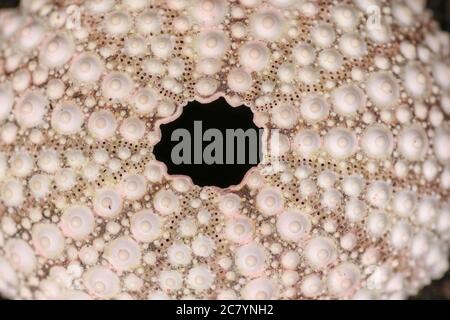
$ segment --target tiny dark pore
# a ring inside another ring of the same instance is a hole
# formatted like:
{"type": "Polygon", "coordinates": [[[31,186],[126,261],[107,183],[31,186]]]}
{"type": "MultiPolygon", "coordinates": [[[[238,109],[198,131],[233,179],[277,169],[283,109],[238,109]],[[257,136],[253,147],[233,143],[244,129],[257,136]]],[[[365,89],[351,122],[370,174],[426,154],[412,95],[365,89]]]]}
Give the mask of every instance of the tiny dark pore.
{"type": "MultiPolygon", "coordinates": [[[[252,111],[246,106],[233,107],[228,104],[225,99],[221,98],[207,104],[203,104],[195,101],[191,102],[183,108],[183,112],[179,118],[167,124],[161,125],[161,141],[155,146],[154,151],[156,159],[166,164],[168,168],[168,173],[172,175],[185,175],[190,176],[194,183],[200,186],[215,186],[223,188],[239,184],[249,169],[258,164],[249,162],[249,146],[246,142],[246,160],[245,164],[192,164],[173,164],[171,156],[172,149],[180,142],[171,140],[172,132],[177,129],[183,128],[189,131],[193,143],[194,141],[194,121],[202,121],[203,132],[211,128],[218,129],[225,138],[226,129],[241,129],[245,131],[249,129],[257,131],[260,129],[254,124],[252,111]]],[[[260,140],[258,137],[258,159],[260,160],[260,155],[262,151],[259,147],[260,140]]],[[[203,142],[203,150],[210,142],[203,142]]],[[[192,159],[194,156],[194,148],[192,145],[192,159]]],[[[226,157],[226,151],[224,147],[224,157],[226,157]]]]}

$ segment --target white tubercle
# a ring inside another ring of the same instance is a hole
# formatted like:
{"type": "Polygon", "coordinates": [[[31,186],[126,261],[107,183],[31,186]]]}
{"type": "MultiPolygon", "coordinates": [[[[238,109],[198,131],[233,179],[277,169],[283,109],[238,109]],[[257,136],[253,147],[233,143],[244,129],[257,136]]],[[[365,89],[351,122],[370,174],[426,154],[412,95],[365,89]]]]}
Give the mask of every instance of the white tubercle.
{"type": "Polygon", "coordinates": [[[195,290],[206,290],[210,288],[213,284],[215,277],[214,273],[205,265],[199,265],[189,270],[187,277],[187,285],[195,290]]]}
{"type": "Polygon", "coordinates": [[[298,132],[293,139],[293,147],[296,153],[305,158],[310,158],[313,154],[319,150],[322,144],[321,138],[317,132],[313,130],[306,129],[298,132]]]}
{"type": "Polygon", "coordinates": [[[189,265],[192,259],[192,250],[186,245],[182,243],[174,243],[169,247],[167,251],[168,259],[171,264],[175,266],[185,266],[189,265]]]}
{"type": "Polygon", "coordinates": [[[351,131],[347,129],[343,128],[335,128],[330,130],[327,134],[325,138],[324,146],[326,151],[333,157],[345,159],[353,155],[356,151],[358,147],[356,138],[355,134],[351,131]]]}
{"type": "Polygon", "coordinates": [[[382,208],[386,207],[389,201],[391,193],[391,186],[389,183],[382,181],[374,181],[367,187],[366,196],[368,203],[377,208],[382,208]]]}
{"type": "Polygon", "coordinates": [[[28,187],[31,192],[32,195],[37,199],[41,199],[45,198],[49,195],[50,191],[51,183],[49,176],[45,174],[34,174],[30,179],[28,183],[28,187]]]}
{"type": "Polygon", "coordinates": [[[318,63],[320,67],[329,72],[336,72],[341,68],[343,61],[342,55],[340,54],[338,50],[334,49],[330,48],[332,49],[326,49],[321,51],[318,56],[318,63]]]}
{"type": "Polygon", "coordinates": [[[250,73],[241,68],[233,68],[228,74],[227,79],[227,83],[230,89],[238,93],[247,91],[250,87],[251,86],[253,81],[250,73]]]}
{"type": "Polygon", "coordinates": [[[222,195],[218,200],[218,207],[221,212],[226,215],[231,215],[238,214],[240,210],[241,206],[241,200],[239,196],[235,194],[231,193],[227,193],[229,194],[222,195]]]}
{"type": "Polygon", "coordinates": [[[48,102],[45,96],[38,91],[26,91],[20,98],[16,104],[14,108],[14,115],[16,120],[21,127],[25,129],[36,127],[43,123],[43,119],[48,107],[48,102]]]}
{"type": "Polygon", "coordinates": [[[370,158],[381,159],[388,157],[392,153],[394,146],[394,141],[393,136],[389,128],[383,125],[375,124],[368,127],[365,131],[360,141],[362,150],[367,154],[370,158]]]}
{"type": "Polygon", "coordinates": [[[192,242],[192,250],[195,255],[203,258],[210,257],[213,253],[216,247],[215,242],[209,237],[202,235],[198,235],[192,242]]]}
{"type": "Polygon", "coordinates": [[[364,186],[364,182],[361,176],[356,175],[352,175],[352,176],[345,177],[342,183],[342,188],[344,193],[349,196],[352,197],[358,197],[361,193],[363,190],[364,186]]]}
{"type": "Polygon", "coordinates": [[[150,210],[143,210],[133,214],[131,218],[131,232],[134,238],[139,241],[144,242],[151,242],[155,240],[160,236],[162,231],[163,221],[159,216],[155,214],[150,210]]]}
{"type": "Polygon", "coordinates": [[[127,174],[123,179],[121,183],[121,190],[124,197],[129,200],[137,200],[142,198],[147,191],[147,187],[145,179],[143,176],[134,174],[127,174]]]}
{"type": "Polygon", "coordinates": [[[324,268],[335,261],[337,257],[337,249],[334,243],[331,239],[325,237],[317,236],[308,241],[306,245],[304,253],[307,263],[312,267],[316,269],[320,269],[324,268]]]}
{"type": "Polygon", "coordinates": [[[7,83],[5,84],[0,85],[0,103],[3,107],[0,110],[0,123],[7,119],[8,118],[14,104],[14,93],[10,85],[10,84],[7,83]]]}
{"type": "Polygon", "coordinates": [[[124,236],[116,239],[110,242],[109,246],[105,249],[105,257],[116,270],[121,271],[126,271],[131,270],[139,266],[141,259],[141,250],[139,246],[135,241],[128,237],[124,236]]]}
{"type": "Polygon", "coordinates": [[[194,2],[190,9],[193,18],[202,24],[208,26],[220,23],[224,19],[228,12],[228,3],[223,0],[199,0],[194,2]]]}
{"type": "Polygon", "coordinates": [[[222,32],[216,31],[206,31],[199,34],[197,41],[197,49],[198,53],[201,57],[208,58],[221,58],[225,54],[229,47],[229,40],[224,36],[222,32]]]}
{"type": "Polygon", "coordinates": [[[347,57],[355,59],[359,59],[363,57],[366,53],[367,49],[365,41],[356,34],[351,33],[347,33],[340,37],[339,42],[339,48],[342,53],[347,57]]]}
{"type": "Polygon", "coordinates": [[[405,299],[448,271],[450,204],[447,193],[450,189],[450,40],[428,13],[425,1],[202,0],[71,0],[65,1],[27,0],[17,9],[0,11],[0,296],[13,299],[264,299],[405,299]],[[250,123],[222,141],[228,151],[232,145],[241,153],[241,143],[252,144],[244,167],[237,156],[241,180],[220,188],[218,183],[199,181],[197,174],[219,181],[229,178],[231,167],[213,166],[221,163],[220,141],[206,121],[201,130],[177,143],[184,162],[175,166],[166,161],[177,139],[171,134],[178,121],[189,121],[191,112],[223,125],[250,123]],[[195,174],[186,170],[189,156],[197,155],[199,141],[206,166],[195,165],[195,174]],[[252,143],[254,125],[262,130],[260,139],[252,143]],[[223,118],[216,109],[231,105],[223,118]],[[187,152],[187,139],[196,147],[187,152]],[[254,164],[253,151],[260,155],[254,164]]]}
{"type": "Polygon", "coordinates": [[[163,215],[167,215],[178,211],[179,209],[179,202],[178,197],[174,192],[167,190],[160,190],[154,195],[153,202],[154,207],[156,211],[163,215]]]}
{"type": "Polygon", "coordinates": [[[34,225],[32,231],[32,237],[33,245],[37,253],[45,258],[50,259],[57,259],[62,255],[65,248],[65,239],[60,230],[56,225],[49,223],[41,223],[34,225]]]}
{"type": "Polygon", "coordinates": [[[251,41],[253,42],[248,42],[242,46],[239,50],[239,60],[242,65],[246,68],[252,71],[260,71],[266,68],[268,64],[270,56],[269,50],[263,42],[259,41],[251,41]]]}
{"type": "Polygon", "coordinates": [[[133,143],[135,143],[142,139],[145,133],[146,129],[145,123],[137,117],[131,117],[126,119],[122,122],[122,123],[119,129],[120,133],[124,140],[133,143]]]}
{"type": "Polygon", "coordinates": [[[285,28],[283,19],[281,13],[277,10],[270,8],[262,8],[254,13],[250,18],[250,22],[249,27],[253,34],[258,38],[268,41],[273,41],[278,40],[281,36],[285,28]]]}
{"type": "Polygon", "coordinates": [[[335,267],[329,274],[327,278],[327,285],[330,293],[338,297],[341,297],[352,293],[352,291],[359,283],[361,276],[361,272],[358,267],[354,264],[349,262],[344,262],[335,267]]]}
{"type": "Polygon", "coordinates": [[[296,62],[301,66],[306,66],[310,65],[315,61],[316,55],[315,48],[310,45],[306,43],[297,43],[299,44],[295,45],[292,51],[292,54],[296,62]]]}
{"type": "Polygon", "coordinates": [[[399,151],[407,160],[414,161],[421,160],[425,155],[428,149],[428,138],[425,130],[418,125],[411,125],[403,129],[398,139],[398,147],[399,151]]]}
{"type": "Polygon", "coordinates": [[[155,33],[159,31],[161,28],[161,18],[157,11],[155,10],[145,10],[138,15],[136,20],[135,22],[136,28],[139,33],[143,35],[147,35],[151,33],[155,33]]]}
{"type": "Polygon", "coordinates": [[[390,233],[390,242],[395,249],[401,249],[407,246],[412,236],[413,232],[411,225],[407,222],[403,221],[400,221],[393,225],[391,230],[390,233]]]}
{"type": "Polygon", "coordinates": [[[332,95],[333,101],[333,110],[337,113],[344,116],[352,117],[358,112],[364,109],[366,105],[366,97],[364,92],[360,88],[353,84],[341,86],[333,91],[332,95]]]}
{"type": "Polygon", "coordinates": [[[282,211],[284,206],[284,199],[279,189],[270,187],[268,187],[259,191],[258,195],[256,197],[256,207],[260,210],[263,215],[268,216],[276,215],[282,211]]]}
{"type": "Polygon", "coordinates": [[[158,102],[158,95],[153,89],[146,87],[141,88],[134,94],[132,99],[134,108],[139,114],[146,115],[152,113],[156,109],[158,102]]]}
{"type": "Polygon", "coordinates": [[[20,35],[18,41],[20,48],[25,51],[30,51],[37,47],[42,41],[44,39],[45,31],[41,23],[37,22],[33,22],[27,26],[20,31],[20,35]]]}
{"type": "Polygon", "coordinates": [[[104,70],[103,62],[97,54],[90,52],[85,52],[74,58],[71,64],[69,71],[73,79],[77,82],[88,84],[94,83],[99,80],[104,70]]]}
{"type": "Polygon", "coordinates": [[[27,176],[30,175],[35,166],[34,160],[27,151],[17,151],[10,157],[9,164],[12,175],[22,178],[27,176]]]}
{"type": "Polygon", "coordinates": [[[117,121],[113,113],[106,110],[103,110],[92,113],[88,121],[88,131],[95,137],[100,140],[105,140],[111,137],[115,134],[117,127],[117,121]]]}
{"type": "Polygon", "coordinates": [[[288,104],[282,104],[284,105],[277,106],[272,109],[272,118],[275,125],[282,129],[289,129],[296,125],[298,116],[294,107],[288,104]]]}
{"type": "Polygon", "coordinates": [[[121,72],[112,72],[104,77],[102,84],[102,91],[106,98],[114,100],[122,101],[127,99],[130,95],[134,85],[133,81],[127,73],[121,72]]]}
{"type": "Polygon", "coordinates": [[[366,205],[360,200],[356,198],[351,198],[346,202],[345,209],[345,215],[348,220],[352,222],[356,222],[360,221],[365,217],[366,213],[366,205]]]}
{"type": "Polygon", "coordinates": [[[225,234],[228,240],[241,244],[248,242],[251,238],[254,232],[254,226],[251,220],[242,216],[234,217],[227,220],[225,228],[225,234]]]}
{"type": "Polygon", "coordinates": [[[414,98],[420,98],[427,94],[430,88],[430,84],[429,77],[426,70],[420,65],[416,63],[409,63],[405,68],[403,78],[403,82],[405,86],[406,92],[414,98]]]}
{"type": "Polygon", "coordinates": [[[112,36],[119,36],[123,35],[127,33],[131,26],[131,24],[130,17],[124,12],[114,11],[116,12],[109,13],[106,17],[104,21],[104,26],[105,32],[112,36]]]}
{"type": "Polygon", "coordinates": [[[277,230],[282,239],[289,241],[296,242],[308,235],[309,231],[310,233],[311,225],[310,218],[305,214],[297,210],[291,210],[293,209],[282,212],[277,219],[277,230]]]}
{"type": "Polygon", "coordinates": [[[336,35],[334,30],[332,26],[328,24],[322,23],[318,23],[311,31],[311,38],[315,45],[321,48],[328,48],[332,45],[336,38],[336,35]]]}
{"type": "Polygon", "coordinates": [[[70,237],[76,240],[83,240],[87,238],[94,230],[95,226],[95,221],[94,216],[90,208],[83,206],[79,205],[75,205],[70,207],[66,209],[61,217],[61,228],[63,232],[66,236],[70,237]]]}
{"type": "Polygon", "coordinates": [[[164,290],[167,291],[175,291],[180,289],[183,283],[183,278],[181,274],[177,271],[163,271],[159,274],[158,278],[160,287],[164,290]]]}
{"type": "Polygon", "coordinates": [[[309,123],[316,123],[322,121],[328,117],[329,113],[329,106],[327,101],[323,97],[316,95],[306,95],[302,100],[300,107],[300,112],[302,117],[309,123]]]}
{"type": "Polygon", "coordinates": [[[410,191],[406,190],[402,190],[398,192],[394,195],[393,202],[393,208],[396,214],[400,216],[401,217],[407,217],[411,215],[412,214],[415,207],[417,201],[415,192],[410,191]]]}
{"type": "Polygon", "coordinates": [[[399,88],[397,81],[394,77],[392,73],[388,72],[377,72],[372,74],[371,74],[366,82],[366,87],[367,93],[369,97],[374,104],[381,109],[388,109],[394,107],[398,103],[400,95],[399,88]]]}
{"type": "Polygon", "coordinates": [[[67,34],[63,33],[59,33],[50,38],[45,42],[44,47],[40,52],[39,60],[46,66],[50,68],[57,68],[61,67],[65,64],[71,59],[75,49],[75,46],[72,38],[67,34]]]}
{"type": "Polygon", "coordinates": [[[368,215],[366,228],[367,228],[368,233],[373,237],[378,238],[385,234],[387,230],[389,222],[389,219],[386,213],[382,211],[374,211],[368,215]]]}
{"type": "Polygon", "coordinates": [[[306,297],[311,298],[318,297],[324,289],[324,284],[321,278],[318,274],[311,274],[305,277],[304,277],[301,283],[300,289],[301,291],[306,297]]]}
{"type": "Polygon", "coordinates": [[[99,14],[105,13],[112,9],[116,1],[112,0],[88,0],[87,3],[87,7],[89,11],[94,13],[99,14]]]}
{"type": "Polygon", "coordinates": [[[241,274],[245,276],[256,277],[262,274],[266,267],[266,253],[263,247],[256,243],[250,243],[240,247],[236,250],[235,257],[235,263],[238,270],[241,274]]]}
{"type": "Polygon", "coordinates": [[[69,135],[77,133],[80,131],[84,121],[84,115],[80,108],[77,104],[71,102],[67,102],[53,110],[51,120],[52,128],[59,133],[63,135],[69,135]]]}
{"type": "Polygon", "coordinates": [[[37,265],[37,261],[34,250],[32,248],[27,242],[21,239],[11,238],[5,244],[5,258],[8,259],[13,269],[14,269],[24,274],[28,274],[32,273],[35,269],[37,265]]]}
{"type": "Polygon", "coordinates": [[[86,270],[83,275],[83,284],[91,294],[97,297],[104,299],[112,298],[118,295],[120,291],[120,280],[118,276],[112,271],[109,268],[101,266],[96,266],[86,270]]]}
{"type": "Polygon", "coordinates": [[[242,297],[247,300],[263,300],[276,299],[278,294],[276,286],[273,281],[269,279],[264,277],[259,277],[261,278],[254,279],[248,282],[242,290],[241,293],[242,297]]]}
{"type": "Polygon", "coordinates": [[[166,59],[172,54],[173,48],[173,44],[171,39],[167,36],[162,35],[152,38],[152,39],[150,43],[150,47],[154,55],[158,58],[162,59],[166,59]]]}
{"type": "Polygon", "coordinates": [[[333,7],[332,16],[333,20],[338,27],[345,31],[352,31],[358,25],[359,21],[359,17],[354,7],[350,5],[344,4],[339,4],[333,7]]]}

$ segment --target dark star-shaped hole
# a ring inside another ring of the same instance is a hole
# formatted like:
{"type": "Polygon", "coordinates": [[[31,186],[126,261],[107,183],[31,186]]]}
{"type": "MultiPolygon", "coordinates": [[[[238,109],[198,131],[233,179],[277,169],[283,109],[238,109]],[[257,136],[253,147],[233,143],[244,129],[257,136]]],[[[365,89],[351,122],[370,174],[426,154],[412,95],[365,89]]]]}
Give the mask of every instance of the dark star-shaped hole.
{"type": "Polygon", "coordinates": [[[253,114],[250,108],[245,106],[231,107],[223,97],[210,103],[203,104],[196,101],[191,102],[183,108],[181,116],[174,121],[161,125],[161,140],[154,148],[154,153],[157,160],[166,164],[170,175],[188,175],[197,186],[215,186],[223,188],[239,184],[249,169],[257,165],[262,157],[261,141],[263,129],[257,127],[253,121],[253,114]]]}

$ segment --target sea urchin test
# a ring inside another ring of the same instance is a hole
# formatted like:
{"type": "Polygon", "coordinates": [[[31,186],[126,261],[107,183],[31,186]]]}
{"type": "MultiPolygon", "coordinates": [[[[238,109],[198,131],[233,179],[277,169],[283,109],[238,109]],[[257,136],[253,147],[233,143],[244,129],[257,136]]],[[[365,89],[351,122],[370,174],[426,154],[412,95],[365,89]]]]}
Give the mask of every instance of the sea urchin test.
{"type": "Polygon", "coordinates": [[[446,272],[448,265],[450,230],[450,36],[440,30],[421,0],[384,1],[380,0],[329,1],[259,0],[85,0],[59,1],[23,0],[20,9],[0,12],[0,292],[3,297],[30,299],[163,299],[199,298],[218,299],[337,299],[406,298],[446,272]],[[241,184],[225,189],[195,186],[187,176],[170,176],[151,151],[160,138],[159,126],[177,118],[188,101],[210,102],[224,96],[230,105],[248,105],[268,138],[278,129],[279,147],[247,174],[241,184]]]}

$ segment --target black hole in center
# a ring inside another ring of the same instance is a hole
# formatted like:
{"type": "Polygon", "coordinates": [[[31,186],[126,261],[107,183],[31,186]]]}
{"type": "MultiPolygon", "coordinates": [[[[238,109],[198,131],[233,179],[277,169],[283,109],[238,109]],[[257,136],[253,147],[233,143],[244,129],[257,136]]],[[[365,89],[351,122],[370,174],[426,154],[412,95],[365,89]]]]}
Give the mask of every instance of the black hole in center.
{"type": "Polygon", "coordinates": [[[157,160],[166,164],[170,175],[188,175],[197,186],[215,186],[223,188],[239,184],[249,169],[258,164],[262,157],[261,137],[263,129],[257,127],[253,121],[253,114],[250,108],[245,106],[231,107],[223,97],[210,103],[204,104],[194,101],[189,103],[184,109],[180,117],[171,123],[161,125],[161,140],[154,148],[154,153],[157,160]],[[210,139],[205,141],[207,129],[217,129],[210,139]],[[222,137],[222,144],[216,140],[219,131],[222,137]],[[215,152],[220,144],[223,155],[215,152]],[[212,159],[206,155],[213,155],[214,163],[210,164],[212,159]],[[185,153],[189,144],[190,153],[185,153]],[[190,139],[186,139],[185,133],[189,135],[190,139]],[[182,156],[183,162],[179,163],[182,156]],[[201,135],[199,130],[201,126],[201,135]],[[245,155],[241,152],[245,151],[245,155]]]}
{"type": "Polygon", "coordinates": [[[19,6],[20,2],[20,0],[1,0],[0,3],[0,8],[15,8],[19,6]]]}

